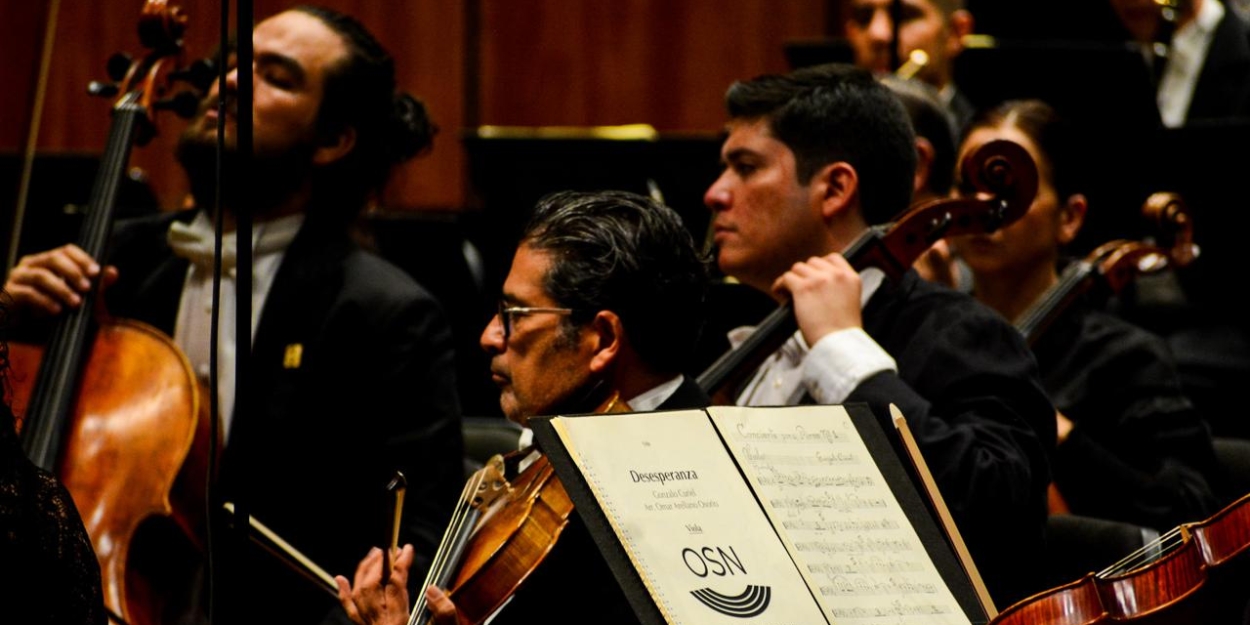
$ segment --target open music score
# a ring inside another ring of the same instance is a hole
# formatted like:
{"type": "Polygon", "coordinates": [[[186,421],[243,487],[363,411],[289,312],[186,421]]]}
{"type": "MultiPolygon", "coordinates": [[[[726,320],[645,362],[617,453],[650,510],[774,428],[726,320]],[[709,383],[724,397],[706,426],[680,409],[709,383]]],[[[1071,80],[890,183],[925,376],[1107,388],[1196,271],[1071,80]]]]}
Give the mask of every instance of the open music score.
{"type": "Polygon", "coordinates": [[[684,623],[826,623],[842,625],[946,623],[962,625],[987,621],[969,582],[871,412],[865,407],[829,406],[766,408],[716,406],[700,411],[543,419],[534,430],[609,562],[643,622],[684,623]],[[622,575],[618,562],[627,560],[634,575],[622,575]],[[596,519],[603,520],[608,532],[595,532],[596,519]],[[643,593],[655,608],[638,607],[643,593]]]}

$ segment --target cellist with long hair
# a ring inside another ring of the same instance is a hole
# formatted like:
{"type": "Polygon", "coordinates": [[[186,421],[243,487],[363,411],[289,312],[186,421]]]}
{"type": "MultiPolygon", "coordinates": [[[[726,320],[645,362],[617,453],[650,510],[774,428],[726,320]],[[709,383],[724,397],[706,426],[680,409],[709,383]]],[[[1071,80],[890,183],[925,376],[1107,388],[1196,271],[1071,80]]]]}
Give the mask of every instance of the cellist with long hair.
{"type": "MultiPolygon", "coordinates": [[[[230,58],[222,81],[214,84],[180,137],[176,156],[188,175],[195,207],[117,224],[107,258],[90,258],[73,245],[23,256],[5,284],[24,323],[34,324],[78,305],[102,277],[109,283],[103,294],[110,314],[143,321],[173,337],[204,381],[218,376],[221,452],[213,512],[231,500],[314,561],[330,570],[348,570],[368,546],[368,517],[357,512],[375,504],[374,491],[397,470],[410,477],[402,535],[425,559],[434,551],[464,472],[451,328],[438,301],[400,268],[363,248],[351,234],[355,222],[398,165],[430,149],[436,129],[422,103],[396,85],[395,60],[367,28],[353,17],[323,7],[300,6],[263,19],[253,29],[251,73],[230,58]],[[220,306],[213,311],[215,227],[221,218],[220,306]],[[251,106],[252,155],[240,155],[242,114],[251,106]],[[234,381],[235,363],[247,357],[247,377],[234,381]],[[250,314],[234,315],[238,302],[250,302],[250,314]],[[250,238],[235,227],[250,216],[250,238]],[[208,341],[215,320],[220,330],[217,344],[208,341]],[[220,189],[216,172],[219,155],[223,168],[220,189]]],[[[260,551],[247,551],[246,562],[222,558],[213,573],[235,567],[210,596],[242,609],[254,620],[317,624],[339,609],[334,597],[260,551]]],[[[188,617],[203,621],[210,606],[191,605],[188,617]]],[[[233,621],[228,612],[215,611],[214,620],[233,621]]]]}

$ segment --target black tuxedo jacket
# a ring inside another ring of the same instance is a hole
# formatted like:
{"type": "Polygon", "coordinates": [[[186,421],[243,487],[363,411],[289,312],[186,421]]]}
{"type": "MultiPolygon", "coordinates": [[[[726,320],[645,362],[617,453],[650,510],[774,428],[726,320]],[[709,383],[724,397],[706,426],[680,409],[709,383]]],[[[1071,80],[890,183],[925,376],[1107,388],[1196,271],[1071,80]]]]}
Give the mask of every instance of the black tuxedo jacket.
{"type": "Polygon", "coordinates": [[[847,402],[865,401],[882,420],[888,418],[890,404],[896,404],[904,414],[947,505],[996,604],[1004,606],[1040,590],[1042,581],[1035,570],[1043,560],[1047,486],[1050,480],[1049,463],[1056,439],[1055,411],[1041,383],[1036,361],[1018,331],[997,313],[963,293],[925,281],[910,269],[897,280],[886,280],[870,298],[863,312],[864,330],[895,359],[899,373],[883,372],[871,377],[850,393],[847,402]]]}
{"type": "Polygon", "coordinates": [[[1216,27],[1214,36],[1200,72],[1186,117],[1187,123],[1204,120],[1225,119],[1235,119],[1250,120],[1250,28],[1230,9],[1226,9],[1226,15],[1216,27]]]}
{"type": "MultiPolygon", "coordinates": [[[[371,546],[384,544],[383,490],[396,469],[408,479],[401,544],[412,541],[419,553],[413,576],[421,580],[463,484],[463,454],[450,329],[436,301],[403,271],[354,244],[344,232],[320,231],[307,220],[281,262],[257,326],[244,389],[238,394],[230,433],[220,465],[217,499],[246,502],[251,514],[331,574],[351,575],[371,546]],[[297,363],[286,358],[292,348],[301,352],[297,363]]],[[[119,267],[119,281],[107,294],[112,314],[144,320],[172,335],[188,261],[174,256],[164,238],[172,219],[190,220],[191,213],[160,215],[118,225],[109,261],[119,267]]],[[[264,622],[251,606],[274,606],[282,623],[314,622],[338,605],[334,597],[286,571],[274,571],[274,558],[251,553],[246,568],[237,571],[220,590],[224,600],[247,598],[249,619],[264,622]]]]}

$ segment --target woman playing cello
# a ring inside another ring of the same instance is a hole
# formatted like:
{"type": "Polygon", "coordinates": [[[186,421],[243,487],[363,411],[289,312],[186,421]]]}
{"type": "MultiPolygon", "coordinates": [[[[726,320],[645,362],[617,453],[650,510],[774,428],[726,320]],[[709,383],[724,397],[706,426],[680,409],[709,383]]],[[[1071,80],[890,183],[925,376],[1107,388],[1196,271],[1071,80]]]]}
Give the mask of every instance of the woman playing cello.
{"type": "MultiPolygon", "coordinates": [[[[1207,426],[1184,394],[1166,346],[1156,337],[1099,308],[1095,300],[1077,300],[1032,344],[1046,387],[1058,411],[1058,445],[1054,458],[1054,479],[1059,495],[1073,513],[1143,525],[1163,531],[1183,522],[1201,520],[1219,508],[1216,490],[1220,479],[1207,426]]],[[[1040,183],[1037,198],[1023,218],[993,234],[953,238],[949,243],[973,272],[972,295],[1015,322],[1059,282],[1062,250],[1077,237],[1089,205],[1073,177],[1077,175],[1066,127],[1047,104],[1040,101],[1009,101],[975,120],[963,142],[962,152],[994,139],[1010,139],[1026,147],[1039,165],[1040,183]]]]}

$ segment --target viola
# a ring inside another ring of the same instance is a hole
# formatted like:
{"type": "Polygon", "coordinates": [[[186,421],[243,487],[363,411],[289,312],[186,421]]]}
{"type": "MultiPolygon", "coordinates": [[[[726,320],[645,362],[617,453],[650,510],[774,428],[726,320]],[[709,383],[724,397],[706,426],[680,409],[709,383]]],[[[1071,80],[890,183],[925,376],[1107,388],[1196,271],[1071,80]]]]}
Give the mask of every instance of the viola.
{"type": "MultiPolygon", "coordinates": [[[[177,557],[200,546],[205,515],[202,510],[204,479],[186,476],[184,468],[206,466],[193,452],[194,442],[208,439],[207,420],[201,418],[200,388],[187,360],[170,338],[154,328],[135,321],[109,318],[95,289],[83,296],[83,305],[60,316],[45,347],[10,343],[13,402],[24,450],[33,463],[58,476],[72,496],[87,529],[100,565],[105,606],[115,621],[135,625],[157,623],[167,601],[164,595],[181,564],[164,559],[177,557]],[[199,502],[200,510],[174,505],[199,502]],[[166,540],[179,535],[178,548],[166,540]],[[149,523],[160,517],[169,523],[149,523]]],[[[113,121],[77,245],[95,258],[105,258],[119,189],[132,146],[145,144],[156,134],[155,111],[168,108],[190,115],[198,98],[183,91],[173,94],[170,61],[180,59],[186,16],[162,0],[150,0],[144,5],[139,26],[140,40],[151,51],[135,62],[110,61],[110,71],[117,84],[92,83],[96,95],[119,95],[112,109],[113,121]]]]}
{"type": "MultiPolygon", "coordinates": [[[[540,454],[510,482],[506,477],[508,466],[530,456],[533,449],[529,448],[503,456],[497,455],[467,481],[459,503],[434,559],[421,590],[431,585],[447,589],[461,616],[473,623],[482,623],[504,604],[546,557],[564,529],[573,510],[573,502],[545,455],[540,454]]],[[[422,591],[412,607],[408,625],[421,625],[429,622],[431,616],[422,591]]],[[[630,407],[614,392],[592,412],[598,414],[629,412],[630,407]]]]}
{"type": "Polygon", "coordinates": [[[1246,495],[1204,521],[1181,525],[1108,568],[1075,581],[1035,595],[1010,606],[990,621],[990,625],[1095,625],[1107,623],[1204,624],[1240,623],[1246,600],[1245,590],[1250,582],[1250,565],[1245,556],[1250,550],[1250,495],[1246,495]]]}
{"type": "MultiPolygon", "coordinates": [[[[858,237],[842,254],[856,270],[874,267],[882,270],[890,279],[896,279],[911,267],[915,260],[937,240],[949,236],[991,232],[1017,219],[1026,213],[1037,192],[1038,180],[1036,165],[1026,150],[1017,143],[1004,140],[988,142],[965,156],[960,165],[962,178],[971,192],[962,197],[932,200],[909,209],[890,223],[871,227],[858,237]]],[[[779,348],[798,328],[791,305],[787,302],[767,316],[741,345],[725,353],[697,378],[698,385],[719,405],[733,405],[736,391],[767,357],[779,348]]]]}

